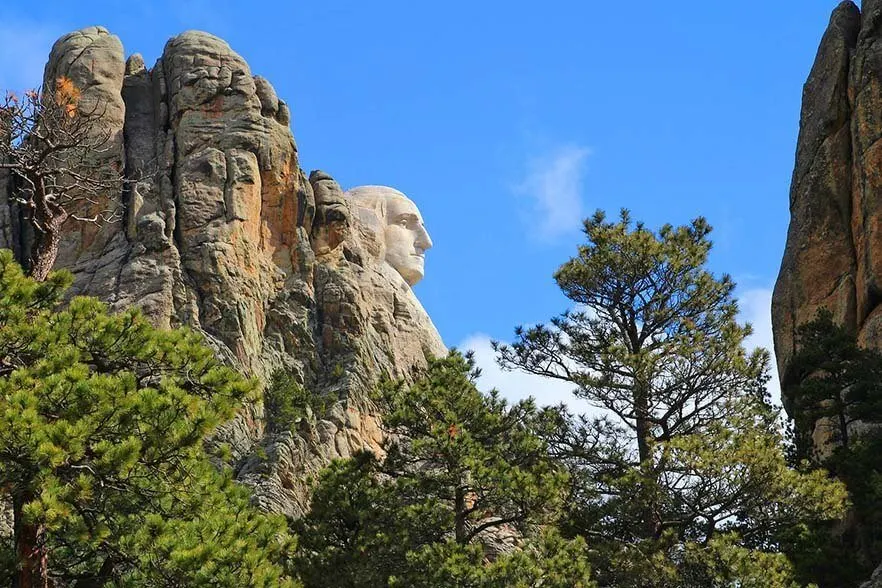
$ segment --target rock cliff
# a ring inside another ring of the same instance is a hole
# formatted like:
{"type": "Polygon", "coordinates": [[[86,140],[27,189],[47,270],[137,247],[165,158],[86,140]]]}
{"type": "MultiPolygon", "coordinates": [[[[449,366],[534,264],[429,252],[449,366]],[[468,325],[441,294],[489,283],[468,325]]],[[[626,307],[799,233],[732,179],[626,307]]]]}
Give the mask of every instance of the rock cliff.
{"type": "MultiPolygon", "coordinates": [[[[116,309],[137,305],[160,327],[186,325],[202,333],[223,358],[264,381],[282,371],[322,401],[321,412],[304,407],[306,416],[285,431],[269,430],[261,403],[250,406],[216,436],[232,446],[240,479],[253,486],[256,500],[267,509],[292,515],[302,513],[308,499],[304,480],[334,457],[347,456],[361,448],[377,448],[383,436],[368,392],[380,376],[406,377],[429,356],[446,352],[434,326],[402,277],[379,256],[382,222],[367,226],[340,186],[323,171],[307,175],[299,168],[298,149],[289,127],[291,112],[266,79],[252,75],[246,62],[221,39],[191,30],[168,41],[161,57],[150,70],[137,53],[126,60],[119,39],[100,26],[62,36],[52,49],[43,80],[46,85],[65,75],[82,91],[82,101],[106,104],[105,123],[113,138],[107,155],[123,169],[128,180],[122,193],[106,195],[120,203],[125,220],[111,224],[67,223],[57,266],[74,274],[74,292],[98,296],[116,309]]],[[[13,249],[23,261],[32,238],[20,210],[11,202],[8,178],[0,175],[0,246],[13,249]]]]}
{"type": "MultiPolygon", "coordinates": [[[[773,334],[785,409],[796,410],[786,392],[796,375],[790,371],[798,326],[813,319],[820,308],[831,311],[835,320],[857,333],[861,345],[882,349],[882,0],[864,0],[860,10],[851,0],[840,3],[832,15],[804,89],[797,150],[790,195],[790,223],[784,256],[772,300],[773,334]]],[[[814,430],[802,432],[811,435],[817,453],[824,456],[830,449],[829,428],[815,422],[814,430]]],[[[862,588],[882,586],[881,565],[862,588]]],[[[859,521],[850,520],[845,526],[859,525],[859,521]]]]}
{"type": "Polygon", "coordinates": [[[842,2],[833,13],[804,89],[796,158],[790,194],[791,220],[783,259],[772,302],[774,343],[782,385],[786,389],[793,377],[788,370],[793,353],[796,327],[812,319],[820,308],[830,309],[837,321],[856,330],[862,344],[882,348],[882,139],[882,1],[864,0],[862,11],[851,1],[842,2]]]}

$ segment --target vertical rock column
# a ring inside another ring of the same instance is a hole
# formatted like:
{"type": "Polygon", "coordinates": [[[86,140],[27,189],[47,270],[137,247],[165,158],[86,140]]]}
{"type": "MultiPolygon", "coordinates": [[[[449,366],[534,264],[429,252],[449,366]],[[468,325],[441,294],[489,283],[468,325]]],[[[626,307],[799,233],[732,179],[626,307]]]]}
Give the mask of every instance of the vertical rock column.
{"type": "MultiPolygon", "coordinates": [[[[851,55],[856,46],[861,25],[861,14],[852,2],[843,2],[834,11],[804,90],[795,168],[792,180],[790,199],[791,218],[785,252],[772,300],[772,312],[775,348],[782,384],[787,385],[789,378],[787,367],[794,351],[796,327],[814,317],[819,308],[830,309],[839,323],[856,325],[856,249],[866,251],[864,232],[858,232],[852,240],[852,154],[851,111],[849,100],[849,69],[851,55]]],[[[877,205],[867,199],[855,207],[855,218],[862,222],[866,215],[860,211],[877,205]]],[[[862,263],[859,281],[868,282],[867,263],[862,263]]],[[[872,186],[868,184],[864,188],[869,196],[872,186]]]]}
{"type": "MultiPolygon", "coordinates": [[[[299,166],[298,153],[289,125],[292,113],[267,80],[252,75],[246,62],[219,38],[194,30],[172,38],[152,70],[137,53],[124,63],[120,42],[104,29],[90,28],[67,35],[56,44],[47,71],[47,82],[66,74],[82,89],[86,100],[107,100],[114,144],[109,156],[129,180],[118,198],[125,207],[125,220],[97,231],[65,224],[64,248],[57,264],[74,273],[73,293],[98,296],[116,310],[137,305],[160,327],[186,325],[199,332],[226,362],[266,381],[277,371],[292,378],[318,400],[299,422],[266,430],[262,404],[250,402],[237,417],[217,430],[211,440],[230,444],[238,479],[252,486],[257,504],[296,517],[308,508],[310,478],[333,459],[364,449],[379,451],[384,432],[370,394],[380,376],[407,377],[429,357],[447,352],[439,335],[403,278],[382,259],[384,219],[360,226],[340,186],[328,175],[317,171],[309,180],[299,166]]],[[[0,194],[0,240],[19,242],[13,210],[0,194]]]]}
{"type": "Polygon", "coordinates": [[[261,352],[266,304],[295,266],[292,259],[299,236],[298,210],[312,195],[299,196],[304,183],[298,164],[296,147],[288,127],[281,122],[288,117],[266,80],[256,82],[244,60],[219,38],[193,30],[171,39],[166,45],[161,65],[167,91],[169,142],[174,164],[172,181],[175,215],[173,237],[181,258],[182,278],[187,295],[179,315],[183,322],[200,325],[202,330],[231,350],[237,362],[252,371],[261,352]]]}
{"type": "MultiPolygon", "coordinates": [[[[94,131],[110,140],[94,155],[94,165],[107,166],[113,176],[124,170],[123,130],[125,115],[125,106],[121,93],[125,71],[123,48],[119,38],[103,27],[89,27],[61,37],[53,46],[44,73],[44,87],[52,89],[59,78],[69,78],[80,92],[78,109],[83,112],[100,113],[100,128],[94,131]]],[[[104,255],[106,249],[118,250],[123,237],[120,223],[86,223],[68,219],[55,267],[70,267],[76,272],[83,264],[95,268],[120,262],[118,257],[104,255]]],[[[78,211],[85,216],[91,216],[99,210],[121,207],[122,185],[118,190],[104,194],[104,200],[94,205],[97,210],[78,211]]]]}
{"type": "Polygon", "coordinates": [[[855,51],[850,74],[850,97],[854,103],[851,124],[853,147],[853,211],[852,224],[857,260],[857,323],[863,345],[882,346],[882,223],[882,131],[882,44],[879,39],[882,34],[882,2],[865,0],[863,4],[862,24],[855,51]]]}

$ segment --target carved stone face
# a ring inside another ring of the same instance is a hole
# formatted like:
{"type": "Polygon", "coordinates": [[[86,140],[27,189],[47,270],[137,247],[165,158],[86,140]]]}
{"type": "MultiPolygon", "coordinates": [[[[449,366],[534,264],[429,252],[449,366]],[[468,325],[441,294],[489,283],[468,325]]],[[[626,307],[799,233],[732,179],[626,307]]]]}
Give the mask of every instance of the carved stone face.
{"type": "Polygon", "coordinates": [[[434,246],[425,228],[420,212],[412,201],[405,197],[393,196],[387,199],[385,240],[386,244],[386,251],[385,260],[400,273],[407,283],[412,286],[424,277],[424,252],[434,246]]]}
{"type": "Polygon", "coordinates": [[[348,191],[347,195],[355,206],[375,211],[383,224],[384,256],[385,261],[396,270],[411,287],[424,277],[424,253],[434,245],[427,232],[421,215],[415,204],[401,192],[385,186],[362,186],[348,191]]]}

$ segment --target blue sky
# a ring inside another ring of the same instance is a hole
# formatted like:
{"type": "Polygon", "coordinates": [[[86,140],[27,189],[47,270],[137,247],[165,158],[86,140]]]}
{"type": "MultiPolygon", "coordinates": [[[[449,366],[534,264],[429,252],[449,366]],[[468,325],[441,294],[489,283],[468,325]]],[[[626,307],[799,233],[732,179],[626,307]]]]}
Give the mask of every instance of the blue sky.
{"type": "Polygon", "coordinates": [[[756,343],[769,345],[768,303],[786,237],[788,191],[797,131],[801,89],[835,0],[709,2],[705,0],[608,2],[551,0],[544,2],[452,0],[432,3],[393,1],[156,1],[147,3],[100,1],[45,1],[5,5],[0,26],[0,88],[20,88],[37,84],[52,41],[64,32],[100,23],[122,38],[127,53],[140,52],[151,65],[169,37],[186,29],[203,29],[225,38],[290,104],[303,167],[325,169],[343,185],[389,184],[409,194],[420,206],[436,247],[427,254],[426,278],[415,290],[448,344],[476,347],[488,384],[503,387],[512,397],[532,393],[551,399],[562,390],[494,370],[488,339],[509,339],[514,325],[543,321],[568,307],[550,276],[580,243],[579,220],[600,207],[613,213],[623,206],[651,226],[684,222],[703,214],[715,227],[712,269],[735,276],[745,317],[757,326],[756,343]]]}

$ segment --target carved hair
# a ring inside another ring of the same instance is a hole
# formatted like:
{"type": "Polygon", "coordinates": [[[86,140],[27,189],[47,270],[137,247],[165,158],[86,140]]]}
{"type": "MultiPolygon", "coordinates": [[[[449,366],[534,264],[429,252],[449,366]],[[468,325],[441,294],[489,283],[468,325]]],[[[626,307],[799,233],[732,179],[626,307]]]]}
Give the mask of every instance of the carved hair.
{"type": "Polygon", "coordinates": [[[396,198],[408,199],[407,196],[398,190],[387,186],[373,185],[366,185],[353,188],[346,192],[351,204],[356,207],[368,209],[376,213],[380,219],[386,219],[387,209],[387,203],[390,198],[396,198]]]}

